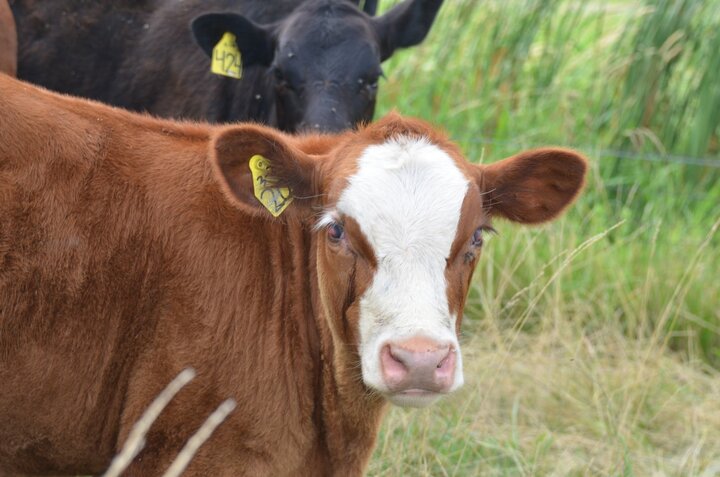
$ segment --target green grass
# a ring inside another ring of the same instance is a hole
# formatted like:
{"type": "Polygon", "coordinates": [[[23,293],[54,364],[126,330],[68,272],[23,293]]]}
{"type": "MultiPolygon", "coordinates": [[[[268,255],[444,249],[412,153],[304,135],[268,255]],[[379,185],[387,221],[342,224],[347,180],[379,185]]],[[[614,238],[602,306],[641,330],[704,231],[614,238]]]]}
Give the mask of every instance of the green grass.
{"type": "Polygon", "coordinates": [[[720,219],[720,4],[712,0],[680,0],[589,2],[562,0],[447,0],[425,44],[397,55],[384,65],[388,81],[382,85],[378,116],[393,108],[441,124],[475,162],[491,162],[533,146],[552,144],[579,148],[593,161],[586,192],[563,220],[532,230],[499,223],[500,235],[488,242],[471,290],[463,332],[467,387],[460,395],[426,411],[391,410],[370,468],[370,475],[703,475],[720,475],[720,219]],[[708,166],[689,164],[697,158],[708,166]]]}

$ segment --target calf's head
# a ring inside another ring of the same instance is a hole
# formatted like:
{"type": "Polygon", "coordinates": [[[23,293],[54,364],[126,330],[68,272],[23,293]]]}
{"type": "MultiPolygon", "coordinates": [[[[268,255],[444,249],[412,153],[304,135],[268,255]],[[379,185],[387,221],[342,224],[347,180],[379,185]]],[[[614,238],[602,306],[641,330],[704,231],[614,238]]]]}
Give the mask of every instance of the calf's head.
{"type": "Polygon", "coordinates": [[[359,131],[319,140],[312,148],[305,147],[313,141],[291,138],[254,125],[229,129],[215,140],[215,168],[229,200],[247,213],[269,215],[252,194],[253,186],[247,163],[250,157],[259,153],[271,161],[275,185],[289,188],[296,199],[278,220],[301,220],[315,235],[317,278],[323,308],[339,355],[348,369],[357,371],[365,385],[398,405],[423,406],[463,385],[462,360],[458,334],[471,277],[493,219],[497,217],[524,224],[536,224],[553,219],[571,203],[583,186],[587,162],[577,152],[561,149],[539,149],[525,152],[490,165],[477,165],[467,162],[453,144],[425,123],[392,115],[359,131]],[[312,150],[320,155],[305,154],[297,146],[305,140],[304,150],[312,150]]]}
{"type": "Polygon", "coordinates": [[[234,33],[245,67],[256,65],[267,68],[267,81],[274,82],[276,111],[279,128],[291,132],[302,130],[339,131],[372,119],[377,93],[379,80],[382,75],[381,62],[390,57],[396,49],[415,45],[423,41],[443,0],[406,0],[382,16],[375,19],[359,9],[349,0],[310,0],[301,4],[289,16],[274,24],[260,25],[241,15],[233,13],[209,13],[193,19],[192,28],[197,42],[208,55],[226,31],[234,33]]]}

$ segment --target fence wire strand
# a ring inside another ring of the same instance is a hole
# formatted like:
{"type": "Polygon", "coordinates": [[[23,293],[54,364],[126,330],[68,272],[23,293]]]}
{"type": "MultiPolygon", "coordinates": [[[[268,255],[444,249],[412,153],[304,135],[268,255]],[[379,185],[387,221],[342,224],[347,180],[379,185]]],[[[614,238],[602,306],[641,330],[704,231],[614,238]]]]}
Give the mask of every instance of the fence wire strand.
{"type": "MultiPolygon", "coordinates": [[[[566,145],[568,147],[582,151],[589,152],[596,158],[613,158],[651,162],[671,163],[714,168],[720,168],[720,157],[698,157],[668,154],[661,154],[637,152],[618,149],[607,149],[584,145],[566,145]]],[[[463,142],[479,144],[485,144],[518,148],[539,147],[548,146],[548,143],[531,143],[518,141],[502,140],[485,137],[478,137],[459,141],[463,142]]]]}

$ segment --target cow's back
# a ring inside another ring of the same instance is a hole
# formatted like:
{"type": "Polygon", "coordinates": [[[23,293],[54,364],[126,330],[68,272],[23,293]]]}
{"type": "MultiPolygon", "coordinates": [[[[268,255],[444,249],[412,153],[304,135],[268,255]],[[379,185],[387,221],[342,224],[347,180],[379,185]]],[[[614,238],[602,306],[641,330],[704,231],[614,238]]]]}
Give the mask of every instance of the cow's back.
{"type": "Polygon", "coordinates": [[[56,91],[84,97],[138,111],[149,111],[159,116],[217,121],[260,116],[267,106],[256,101],[225,101],[235,91],[254,91],[261,78],[251,67],[240,82],[211,74],[209,61],[193,38],[189,23],[196,15],[209,11],[232,11],[243,14],[260,23],[270,23],[292,11],[298,2],[294,0],[188,0],[180,2],[173,0],[102,0],[98,1],[62,0],[47,2],[39,0],[16,0],[12,7],[17,23],[19,47],[18,77],[56,91]]]}
{"type": "Polygon", "coordinates": [[[255,65],[244,68],[241,80],[210,73],[210,61],[194,39],[189,23],[198,15],[209,12],[232,12],[243,15],[260,24],[268,24],[278,21],[294,10],[299,2],[295,0],[186,0],[180,3],[169,1],[158,2],[157,9],[145,19],[146,28],[133,44],[128,45],[124,60],[118,69],[118,75],[109,92],[109,102],[135,111],[149,111],[158,116],[219,122],[251,120],[275,125],[274,104],[268,100],[274,96],[273,85],[267,81],[265,67],[255,65]]]}
{"type": "Polygon", "coordinates": [[[15,24],[11,10],[6,0],[0,0],[0,72],[15,76],[17,69],[17,40],[15,24]]]}
{"type": "Polygon", "coordinates": [[[158,230],[157,215],[147,205],[152,192],[133,174],[150,174],[141,167],[150,155],[143,143],[157,148],[158,156],[167,146],[160,138],[150,142],[143,128],[117,119],[129,115],[83,101],[58,97],[0,75],[0,379],[3,389],[0,398],[3,420],[0,430],[0,463],[12,462],[21,472],[39,472],[48,467],[72,472],[102,471],[115,451],[125,391],[135,360],[153,335],[157,307],[165,306],[164,283],[173,278],[158,230]]]}
{"type": "Polygon", "coordinates": [[[17,27],[18,41],[18,77],[56,91],[109,102],[107,91],[115,80],[115,76],[129,45],[143,30],[143,20],[152,9],[155,2],[151,0],[124,0],[108,2],[99,1],[67,0],[49,2],[40,0],[15,0],[12,5],[17,27]]]}
{"type": "Polygon", "coordinates": [[[207,445],[193,461],[207,475],[238,475],[251,467],[259,475],[296,475],[314,446],[315,430],[308,420],[316,406],[311,351],[307,345],[309,321],[288,320],[288,316],[311,317],[307,269],[278,270],[279,265],[308,254],[308,236],[297,228],[270,226],[265,219],[244,217],[224,196],[208,158],[214,129],[206,125],[163,121],[79,99],[63,97],[0,74],[0,380],[1,384],[0,475],[59,473],[71,475],[102,472],[148,404],[183,367],[193,366],[199,375],[158,418],[132,475],[151,475],[167,465],[205,418],[221,401],[232,395],[239,407],[213,437],[224,443],[219,454],[207,445]],[[273,455],[253,452],[247,444],[272,451],[273,455]],[[292,350],[278,350],[278,343],[293,343],[292,350]],[[294,438],[281,440],[291,425],[294,438]]]}
{"type": "MultiPolygon", "coordinates": [[[[14,462],[19,472],[40,472],[47,466],[64,469],[69,473],[86,469],[88,464],[100,473],[114,451],[121,402],[129,368],[113,359],[118,348],[137,345],[137,340],[128,341],[122,329],[133,310],[116,308],[114,280],[104,269],[105,263],[115,263],[115,273],[124,274],[134,261],[129,247],[116,249],[112,256],[104,257],[94,253],[89,243],[100,238],[109,242],[117,239],[101,230],[114,224],[103,219],[108,212],[108,197],[102,190],[115,189],[110,171],[102,164],[103,152],[110,146],[104,137],[104,122],[94,123],[69,111],[49,108],[28,87],[28,95],[21,95],[0,86],[0,275],[0,380],[4,384],[0,400],[4,421],[0,429],[0,463],[14,462]],[[35,378],[36,393],[28,388],[28,376],[35,378]],[[87,440],[88,435],[97,435],[97,441],[87,440]]],[[[117,188],[118,205],[133,199],[130,191],[117,188]]]]}

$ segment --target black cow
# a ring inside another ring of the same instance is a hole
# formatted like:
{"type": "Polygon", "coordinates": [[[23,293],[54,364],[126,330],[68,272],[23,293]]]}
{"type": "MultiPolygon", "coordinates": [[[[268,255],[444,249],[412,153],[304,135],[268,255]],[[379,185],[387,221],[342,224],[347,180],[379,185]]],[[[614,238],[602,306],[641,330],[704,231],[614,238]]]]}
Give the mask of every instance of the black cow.
{"type": "Polygon", "coordinates": [[[380,17],[372,17],[378,0],[365,0],[363,12],[358,6],[359,0],[117,0],[16,0],[13,4],[19,35],[18,77],[55,90],[100,100],[114,105],[164,116],[222,122],[240,120],[256,120],[291,132],[310,129],[337,131],[372,119],[382,64],[398,48],[414,46],[424,39],[443,0],[405,0],[380,17]],[[210,54],[225,32],[233,33],[242,56],[243,73],[240,80],[210,73],[210,54]]]}

